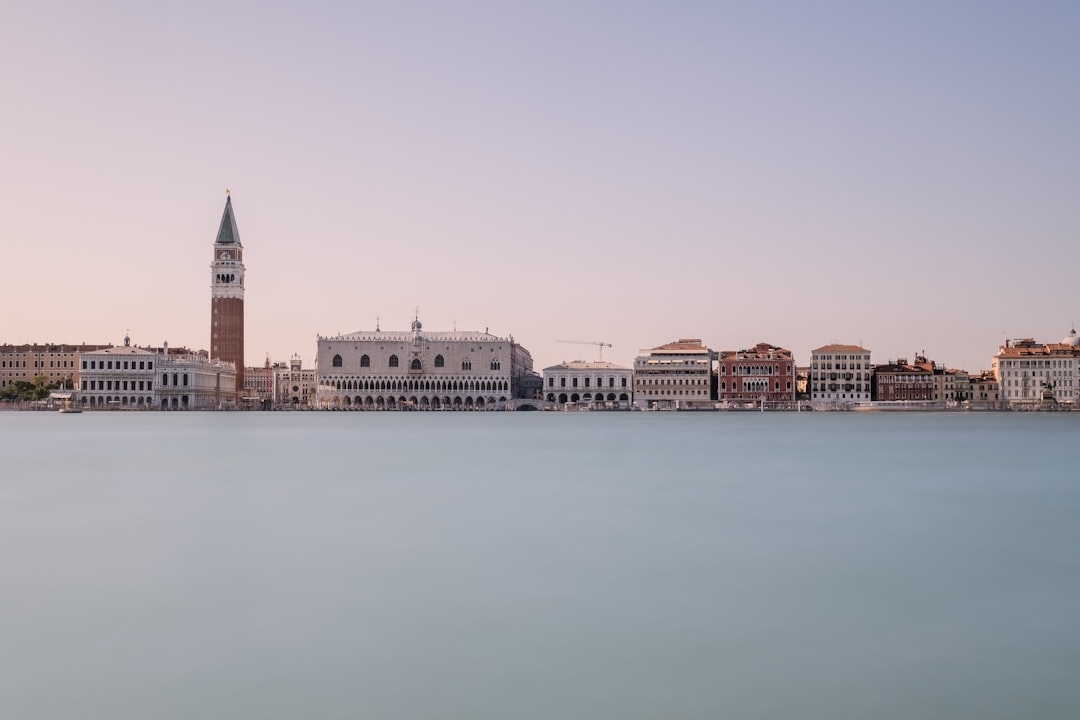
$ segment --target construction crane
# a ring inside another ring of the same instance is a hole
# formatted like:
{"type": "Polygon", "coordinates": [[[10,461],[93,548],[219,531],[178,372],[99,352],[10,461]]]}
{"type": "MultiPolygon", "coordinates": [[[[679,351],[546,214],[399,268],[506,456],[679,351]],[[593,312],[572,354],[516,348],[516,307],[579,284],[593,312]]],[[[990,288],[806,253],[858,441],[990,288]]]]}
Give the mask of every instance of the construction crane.
{"type": "Polygon", "coordinates": [[[611,343],[607,343],[600,341],[590,341],[568,340],[556,340],[556,342],[563,343],[576,344],[595,345],[599,348],[600,361],[603,361],[602,353],[604,347],[612,347],[611,343]]]}

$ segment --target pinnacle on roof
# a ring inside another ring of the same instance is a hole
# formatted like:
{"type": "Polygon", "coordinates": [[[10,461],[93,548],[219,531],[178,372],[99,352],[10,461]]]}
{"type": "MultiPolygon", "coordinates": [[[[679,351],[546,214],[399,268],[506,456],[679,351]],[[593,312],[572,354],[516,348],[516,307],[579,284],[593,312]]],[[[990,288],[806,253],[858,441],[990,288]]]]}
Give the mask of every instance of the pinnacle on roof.
{"type": "Polygon", "coordinates": [[[231,203],[231,195],[227,195],[227,198],[223,214],[217,235],[216,244],[232,244],[241,245],[234,215],[231,203]]]}

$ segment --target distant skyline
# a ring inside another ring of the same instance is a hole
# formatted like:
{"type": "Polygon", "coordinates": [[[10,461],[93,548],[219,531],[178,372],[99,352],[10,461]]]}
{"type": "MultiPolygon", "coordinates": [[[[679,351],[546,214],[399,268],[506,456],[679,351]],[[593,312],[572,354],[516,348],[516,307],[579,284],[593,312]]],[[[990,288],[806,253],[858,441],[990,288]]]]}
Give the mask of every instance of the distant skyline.
{"type": "Polygon", "coordinates": [[[121,343],[127,330],[136,344],[209,348],[210,262],[227,186],[231,189],[246,271],[246,364],[314,358],[316,335],[408,328],[417,307],[425,329],[484,330],[513,337],[532,352],[537,371],[564,360],[596,359],[595,348],[556,340],[604,341],[604,359],[629,366],[638,350],[693,336],[715,349],[741,349],[762,341],[789,348],[805,366],[811,349],[834,342],[864,345],[877,363],[922,352],[943,365],[980,371],[1006,337],[1058,341],[1080,317],[1075,278],[1080,268],[1080,84],[1080,4],[1066,2],[710,3],[555,2],[233,4],[21,3],[6,9],[0,37],[4,133],[0,134],[0,226],[3,238],[0,342],[121,343]]]}

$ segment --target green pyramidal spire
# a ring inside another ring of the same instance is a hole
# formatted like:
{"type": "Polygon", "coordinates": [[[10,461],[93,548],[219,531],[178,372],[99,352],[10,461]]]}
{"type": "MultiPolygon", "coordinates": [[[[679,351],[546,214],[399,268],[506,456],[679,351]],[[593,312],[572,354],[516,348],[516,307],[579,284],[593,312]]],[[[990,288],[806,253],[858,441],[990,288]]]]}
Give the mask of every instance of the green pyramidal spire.
{"type": "Polygon", "coordinates": [[[231,203],[231,195],[228,195],[224,211],[217,235],[216,244],[230,244],[241,245],[234,215],[231,203]]]}

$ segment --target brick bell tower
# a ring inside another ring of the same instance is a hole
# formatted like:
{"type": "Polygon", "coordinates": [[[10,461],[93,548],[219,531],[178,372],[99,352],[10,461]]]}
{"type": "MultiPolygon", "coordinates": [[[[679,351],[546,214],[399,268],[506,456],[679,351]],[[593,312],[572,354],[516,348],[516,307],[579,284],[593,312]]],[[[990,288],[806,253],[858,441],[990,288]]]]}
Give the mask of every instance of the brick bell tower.
{"type": "Polygon", "coordinates": [[[234,363],[236,367],[236,387],[231,391],[222,387],[223,395],[239,403],[243,387],[244,361],[244,266],[242,262],[242,249],[231,201],[231,194],[227,189],[227,199],[214,246],[214,254],[211,266],[211,296],[212,300],[210,356],[212,360],[221,360],[234,363]]]}

